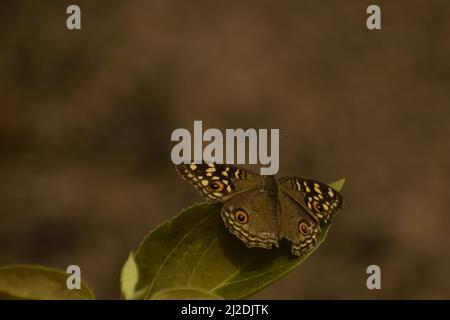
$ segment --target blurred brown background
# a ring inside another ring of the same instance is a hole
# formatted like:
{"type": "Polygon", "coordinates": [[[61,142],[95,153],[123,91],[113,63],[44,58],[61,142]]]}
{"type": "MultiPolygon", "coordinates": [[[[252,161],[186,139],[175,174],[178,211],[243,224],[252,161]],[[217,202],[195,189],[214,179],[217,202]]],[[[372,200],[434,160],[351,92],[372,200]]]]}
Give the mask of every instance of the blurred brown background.
{"type": "Polygon", "coordinates": [[[203,120],[204,128],[280,128],[280,175],[298,175],[330,182],[346,176],[346,210],[340,212],[324,245],[298,269],[256,296],[256,298],[295,299],[318,298],[450,298],[449,212],[450,150],[450,1],[376,1],[382,10],[382,31],[368,31],[365,25],[368,1],[325,2],[313,1],[39,1],[5,1],[1,2],[0,21],[0,264],[37,263],[65,269],[69,264],[81,265],[83,278],[100,298],[119,298],[119,271],[130,251],[135,250],[146,233],[200,198],[191,186],[180,180],[170,160],[170,133],[181,126],[192,130],[193,120],[203,120]],[[67,5],[76,3],[82,7],[82,31],[68,31],[65,25],[67,5]],[[366,289],[366,267],[372,263],[382,266],[382,290],[376,292],[366,289]]]}

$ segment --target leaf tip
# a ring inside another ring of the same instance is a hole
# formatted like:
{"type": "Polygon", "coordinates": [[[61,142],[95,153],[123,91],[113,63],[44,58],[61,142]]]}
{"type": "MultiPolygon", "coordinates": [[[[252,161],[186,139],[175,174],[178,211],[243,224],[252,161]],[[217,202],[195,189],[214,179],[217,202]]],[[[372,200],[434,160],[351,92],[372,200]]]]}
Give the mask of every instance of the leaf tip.
{"type": "Polygon", "coordinates": [[[123,295],[124,299],[129,300],[133,299],[135,296],[135,289],[138,282],[138,269],[137,265],[135,261],[133,252],[131,252],[129,256],[122,269],[120,278],[122,295],[123,295]]]}
{"type": "Polygon", "coordinates": [[[346,182],[346,178],[342,178],[342,179],[336,181],[329,184],[329,186],[330,186],[336,190],[337,191],[341,191],[341,190],[346,182]]]}

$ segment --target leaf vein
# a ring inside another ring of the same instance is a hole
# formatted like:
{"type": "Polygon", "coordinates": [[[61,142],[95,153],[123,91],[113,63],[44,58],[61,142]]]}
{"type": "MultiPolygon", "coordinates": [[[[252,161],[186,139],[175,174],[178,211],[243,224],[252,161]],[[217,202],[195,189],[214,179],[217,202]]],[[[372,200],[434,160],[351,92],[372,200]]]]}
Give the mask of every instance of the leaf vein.
{"type": "Polygon", "coordinates": [[[213,215],[208,214],[206,217],[201,220],[187,233],[183,236],[180,240],[169,252],[165,258],[163,262],[159,268],[154,278],[153,278],[151,283],[150,283],[145,296],[146,300],[148,298],[151,291],[152,290],[157,278],[158,278],[160,273],[172,254],[195,229],[205,221],[213,215]]]}
{"type": "Polygon", "coordinates": [[[191,285],[192,279],[197,269],[201,262],[204,258],[213,245],[215,244],[218,239],[218,237],[214,237],[216,238],[213,240],[197,262],[193,269],[188,282],[189,286],[191,285]]]}
{"type": "Polygon", "coordinates": [[[209,290],[212,292],[214,292],[228,283],[228,281],[232,279],[242,271],[240,270],[242,270],[251,263],[256,256],[252,256],[242,267],[239,268],[227,278],[215,287],[209,290]]]}

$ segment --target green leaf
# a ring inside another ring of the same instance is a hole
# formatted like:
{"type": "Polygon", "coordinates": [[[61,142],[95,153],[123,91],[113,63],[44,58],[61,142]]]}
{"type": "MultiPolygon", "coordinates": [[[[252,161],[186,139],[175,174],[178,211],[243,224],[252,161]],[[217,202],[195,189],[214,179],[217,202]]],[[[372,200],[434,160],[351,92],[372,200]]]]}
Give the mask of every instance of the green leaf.
{"type": "Polygon", "coordinates": [[[122,269],[121,274],[121,289],[123,297],[127,300],[135,299],[134,298],[136,294],[135,290],[138,279],[138,269],[133,256],[133,253],[131,253],[128,258],[122,269]]]}
{"type": "Polygon", "coordinates": [[[340,191],[343,187],[346,181],[346,179],[344,178],[329,184],[329,186],[338,191],[340,191]]]}
{"type": "Polygon", "coordinates": [[[42,300],[74,300],[95,299],[87,286],[83,282],[80,289],[68,289],[66,284],[69,274],[60,270],[30,265],[13,265],[0,268],[0,299],[19,299],[42,300]]]}
{"type": "MultiPolygon", "coordinates": [[[[177,216],[157,228],[146,236],[135,255],[135,260],[138,267],[140,276],[136,289],[140,294],[140,298],[151,299],[240,299],[248,297],[285,275],[299,265],[312,253],[302,257],[295,257],[290,254],[290,244],[286,241],[280,243],[280,247],[270,250],[258,248],[247,248],[244,243],[228,232],[225,227],[220,216],[221,203],[201,203],[184,210],[177,216]]],[[[339,191],[346,180],[342,179],[330,185],[339,191]]],[[[319,244],[323,241],[329,228],[328,226],[319,236],[319,244]]]]}

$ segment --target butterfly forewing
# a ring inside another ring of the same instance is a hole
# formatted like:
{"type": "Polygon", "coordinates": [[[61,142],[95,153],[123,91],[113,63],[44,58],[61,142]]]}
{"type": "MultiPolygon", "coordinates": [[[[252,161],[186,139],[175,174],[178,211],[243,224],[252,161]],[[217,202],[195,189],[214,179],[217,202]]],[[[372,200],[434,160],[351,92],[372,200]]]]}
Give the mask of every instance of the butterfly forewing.
{"type": "Polygon", "coordinates": [[[235,194],[247,191],[258,187],[262,182],[262,178],[258,175],[248,170],[246,170],[233,166],[221,164],[209,163],[193,163],[189,164],[181,164],[176,166],[182,178],[192,183],[203,196],[212,200],[221,201],[226,200],[235,194]]]}
{"type": "Polygon", "coordinates": [[[330,186],[315,180],[296,177],[285,177],[278,180],[282,191],[282,192],[298,203],[315,219],[321,223],[328,224],[331,222],[336,212],[343,208],[343,198],[341,194],[330,186]]]}

